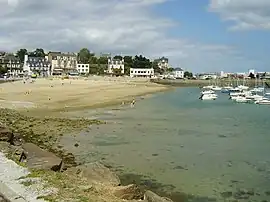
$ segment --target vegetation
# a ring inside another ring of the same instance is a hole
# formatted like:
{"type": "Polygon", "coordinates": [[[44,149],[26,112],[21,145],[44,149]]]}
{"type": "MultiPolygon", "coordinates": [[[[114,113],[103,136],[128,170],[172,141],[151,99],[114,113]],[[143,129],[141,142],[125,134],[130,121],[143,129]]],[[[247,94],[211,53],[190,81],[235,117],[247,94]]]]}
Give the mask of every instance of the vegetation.
{"type": "MultiPolygon", "coordinates": [[[[85,64],[89,64],[90,70],[89,74],[93,74],[102,75],[106,74],[107,67],[108,63],[108,57],[110,56],[98,56],[93,53],[87,48],[83,48],[78,52],[77,56],[78,62],[85,64]]],[[[150,59],[142,55],[129,56],[127,55],[125,56],[117,55],[112,58],[121,60],[124,59],[124,74],[128,76],[130,72],[130,68],[153,68],[156,74],[163,74],[165,73],[163,69],[159,68],[158,63],[159,60],[150,61],[150,59]]],[[[46,55],[44,50],[41,48],[36,48],[36,49],[32,51],[28,51],[27,49],[23,48],[17,51],[15,55],[19,58],[20,62],[23,64],[24,60],[24,56],[27,54],[30,56],[39,57],[43,57],[46,55]]],[[[1,62],[0,64],[0,74],[6,73],[7,69],[1,66],[1,62]]],[[[120,70],[114,70],[113,75],[119,76],[122,75],[119,71],[120,70]]],[[[192,77],[192,73],[188,72],[184,72],[187,73],[185,77],[192,77]]],[[[165,71],[169,72],[172,72],[174,68],[169,68],[165,71]]]]}
{"type": "Polygon", "coordinates": [[[184,77],[187,78],[192,78],[193,76],[192,72],[186,71],[184,73],[184,77]]]}

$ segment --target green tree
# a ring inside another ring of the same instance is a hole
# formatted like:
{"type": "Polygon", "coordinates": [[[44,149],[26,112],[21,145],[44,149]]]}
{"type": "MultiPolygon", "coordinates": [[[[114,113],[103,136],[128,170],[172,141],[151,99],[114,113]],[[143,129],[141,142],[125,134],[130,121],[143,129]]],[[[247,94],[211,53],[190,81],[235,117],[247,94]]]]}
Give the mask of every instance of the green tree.
{"type": "Polygon", "coordinates": [[[251,71],[248,77],[252,79],[255,79],[255,76],[251,71]]]}
{"type": "Polygon", "coordinates": [[[192,72],[186,71],[184,73],[184,77],[187,78],[192,78],[193,76],[192,72]]]}
{"type": "Polygon", "coordinates": [[[136,55],[134,58],[132,67],[135,68],[151,68],[152,66],[152,65],[149,59],[141,55],[140,56],[136,55]]]}
{"type": "Polygon", "coordinates": [[[118,76],[122,76],[123,75],[122,72],[122,68],[113,68],[112,71],[113,71],[113,75],[118,76]]]}
{"type": "Polygon", "coordinates": [[[43,49],[42,48],[38,48],[34,51],[29,53],[29,56],[34,57],[45,57],[45,53],[43,49]]]}
{"type": "Polygon", "coordinates": [[[0,74],[4,74],[7,73],[7,68],[5,67],[1,64],[0,65],[0,74]]]}
{"type": "Polygon", "coordinates": [[[154,70],[155,73],[162,74],[164,73],[164,70],[160,68],[159,68],[158,64],[159,60],[157,60],[159,59],[155,60],[152,62],[152,66],[154,70]]]}
{"type": "Polygon", "coordinates": [[[90,62],[90,59],[92,56],[90,52],[87,48],[83,48],[79,51],[78,56],[78,60],[80,63],[87,64],[90,62]]]}
{"type": "Polygon", "coordinates": [[[122,60],[124,58],[122,56],[118,55],[117,55],[113,57],[113,59],[117,59],[122,60]]]}
{"type": "Polygon", "coordinates": [[[125,73],[123,74],[129,75],[130,73],[130,68],[131,68],[133,64],[133,60],[132,56],[124,56],[124,71],[125,73]]]}
{"type": "Polygon", "coordinates": [[[24,58],[27,53],[28,53],[27,49],[22,49],[18,50],[16,54],[22,64],[24,62],[24,58]]]}
{"type": "Polygon", "coordinates": [[[108,57],[102,56],[98,58],[98,64],[108,64],[108,57]]]}

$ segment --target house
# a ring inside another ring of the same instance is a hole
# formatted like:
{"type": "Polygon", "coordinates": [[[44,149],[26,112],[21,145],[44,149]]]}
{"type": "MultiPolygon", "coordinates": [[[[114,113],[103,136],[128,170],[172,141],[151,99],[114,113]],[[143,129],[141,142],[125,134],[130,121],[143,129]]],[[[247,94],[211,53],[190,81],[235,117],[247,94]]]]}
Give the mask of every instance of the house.
{"type": "Polygon", "coordinates": [[[121,69],[121,74],[124,74],[124,61],[123,57],[122,59],[116,59],[109,57],[108,60],[108,68],[107,73],[112,74],[114,73],[114,69],[118,69],[120,71],[121,69]]]}
{"type": "Polygon", "coordinates": [[[19,58],[16,56],[15,56],[12,54],[4,53],[6,54],[1,54],[0,63],[0,64],[2,67],[7,69],[7,73],[11,76],[16,76],[23,75],[23,70],[22,65],[19,58]]]}
{"type": "Polygon", "coordinates": [[[167,70],[169,67],[169,59],[164,57],[160,58],[158,60],[158,65],[159,69],[161,69],[165,71],[167,71],[167,70]]]}
{"type": "Polygon", "coordinates": [[[146,77],[150,78],[154,76],[154,69],[152,68],[144,68],[146,69],[138,68],[130,68],[130,77],[146,77]]]}
{"type": "Polygon", "coordinates": [[[205,80],[213,79],[217,79],[218,77],[217,73],[203,73],[198,75],[198,79],[205,80]]]}
{"type": "Polygon", "coordinates": [[[173,71],[173,76],[177,79],[183,79],[184,77],[184,70],[181,68],[175,68],[173,71]]]}
{"type": "Polygon", "coordinates": [[[25,55],[24,59],[24,63],[23,68],[25,74],[29,75],[36,74],[42,77],[47,77],[51,75],[51,64],[48,60],[48,56],[42,57],[34,57],[26,55],[25,55]]]}
{"type": "Polygon", "coordinates": [[[88,74],[90,69],[89,68],[89,64],[77,64],[77,68],[76,68],[79,73],[82,74],[88,74]]]}
{"type": "Polygon", "coordinates": [[[53,74],[59,74],[63,73],[68,74],[69,72],[76,71],[77,67],[77,54],[73,53],[52,52],[51,52],[49,52],[48,55],[48,59],[51,64],[52,75],[53,74]]]}

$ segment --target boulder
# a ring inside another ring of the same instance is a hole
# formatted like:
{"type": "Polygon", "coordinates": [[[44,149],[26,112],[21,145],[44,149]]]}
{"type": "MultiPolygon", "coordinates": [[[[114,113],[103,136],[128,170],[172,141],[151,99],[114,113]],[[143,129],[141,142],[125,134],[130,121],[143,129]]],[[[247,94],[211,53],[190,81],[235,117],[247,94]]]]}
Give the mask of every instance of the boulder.
{"type": "Polygon", "coordinates": [[[97,162],[93,162],[95,163],[90,163],[71,168],[68,169],[67,172],[73,172],[82,177],[86,178],[89,182],[93,182],[100,183],[112,186],[119,186],[120,184],[120,180],[118,176],[108,168],[101,164],[97,162]]]}
{"type": "Polygon", "coordinates": [[[62,168],[63,164],[62,159],[58,157],[54,154],[45,150],[42,149],[36,145],[32,143],[26,143],[21,147],[23,148],[23,152],[20,158],[20,161],[26,161],[26,165],[30,168],[38,169],[49,170],[60,171],[62,168]]]}
{"type": "Polygon", "coordinates": [[[121,199],[130,200],[137,199],[135,200],[143,199],[144,195],[141,191],[137,185],[131,184],[130,185],[124,186],[122,186],[114,187],[113,194],[117,197],[121,199]]]}
{"type": "Polygon", "coordinates": [[[1,126],[0,127],[0,141],[10,142],[12,141],[14,136],[12,131],[9,129],[5,127],[1,126]]]}
{"type": "Polygon", "coordinates": [[[174,202],[170,199],[165,197],[162,197],[158,195],[151,191],[146,191],[144,195],[144,200],[147,202],[174,202]]]}

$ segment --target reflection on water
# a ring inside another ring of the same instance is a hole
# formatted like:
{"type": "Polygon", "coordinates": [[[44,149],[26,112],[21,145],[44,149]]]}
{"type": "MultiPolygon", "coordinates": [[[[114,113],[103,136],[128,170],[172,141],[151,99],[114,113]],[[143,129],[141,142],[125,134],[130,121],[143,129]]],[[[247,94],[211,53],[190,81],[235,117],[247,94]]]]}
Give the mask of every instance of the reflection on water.
{"type": "Polygon", "coordinates": [[[130,178],[123,177],[123,181],[130,183],[134,180],[140,180],[140,184],[145,182],[140,176],[147,176],[147,179],[156,179],[150,182],[161,190],[157,190],[178,199],[174,201],[229,201],[233,199],[239,199],[255,201],[269,200],[270,182],[270,160],[269,156],[270,148],[270,106],[260,106],[248,104],[236,104],[231,102],[226,95],[220,95],[220,100],[205,102],[198,99],[200,89],[188,88],[182,88],[172,92],[161,93],[153,97],[137,102],[135,108],[124,107],[120,110],[102,110],[79,112],[77,113],[89,117],[96,117],[108,120],[108,124],[101,126],[92,126],[86,131],[78,135],[63,138],[62,142],[77,156],[78,161],[85,162],[101,160],[115,168],[121,168],[118,172],[130,178]],[[75,140],[80,145],[77,149],[73,145],[75,140]],[[171,187],[164,188],[162,184],[171,187]]]}

